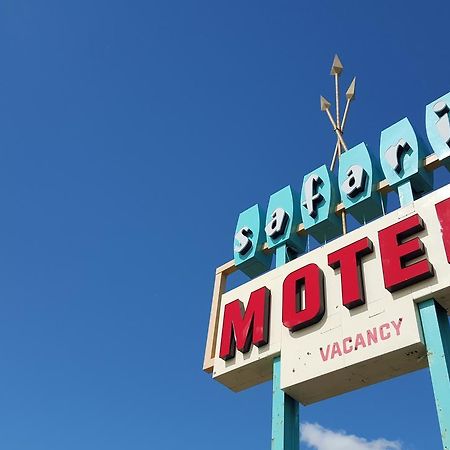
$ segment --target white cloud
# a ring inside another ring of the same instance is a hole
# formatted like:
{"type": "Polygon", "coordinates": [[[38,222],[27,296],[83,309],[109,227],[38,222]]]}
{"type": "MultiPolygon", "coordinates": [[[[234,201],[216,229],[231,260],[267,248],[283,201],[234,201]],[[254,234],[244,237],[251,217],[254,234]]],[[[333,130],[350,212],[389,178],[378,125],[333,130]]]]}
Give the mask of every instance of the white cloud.
{"type": "Polygon", "coordinates": [[[316,450],[403,450],[399,441],[390,441],[382,438],[371,441],[354,435],[349,435],[342,431],[336,432],[325,428],[318,424],[304,423],[301,426],[301,441],[305,443],[312,448],[316,450]]]}

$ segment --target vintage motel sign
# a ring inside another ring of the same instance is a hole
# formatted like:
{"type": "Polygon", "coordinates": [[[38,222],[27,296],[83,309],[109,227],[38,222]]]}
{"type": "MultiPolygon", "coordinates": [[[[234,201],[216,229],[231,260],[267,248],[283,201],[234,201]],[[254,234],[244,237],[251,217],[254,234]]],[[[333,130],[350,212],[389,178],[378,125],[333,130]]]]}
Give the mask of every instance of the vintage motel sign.
{"type": "Polygon", "coordinates": [[[299,189],[288,186],[271,195],[266,209],[257,204],[239,214],[234,239],[234,260],[217,270],[204,367],[219,382],[236,392],[273,379],[272,449],[293,450],[298,448],[298,403],[306,405],[425,367],[430,369],[444,448],[450,448],[450,331],[447,315],[450,305],[450,183],[433,192],[433,170],[440,165],[450,166],[450,93],[438,98],[426,107],[425,116],[429,145],[421,139],[406,117],[381,132],[378,158],[371,153],[364,142],[348,149],[343,133],[350,104],[355,97],[355,79],[346,93],[346,104],[341,121],[338,82],[343,66],[336,56],[331,73],[336,82],[336,119],[330,114],[331,103],[321,97],[321,108],[327,115],[336,134],[336,146],[330,170],[324,165],[306,174],[299,189]],[[250,276],[251,280],[225,293],[225,275],[239,269],[250,276]],[[386,214],[385,195],[388,189],[398,192],[401,208],[386,214]],[[362,226],[347,234],[346,214],[351,214],[362,226]],[[305,243],[311,236],[322,245],[309,252],[305,252],[305,243]],[[275,268],[271,270],[271,253],[275,253],[275,268]],[[331,171],[338,161],[338,177],[331,171]]]}
{"type": "Polygon", "coordinates": [[[281,353],[281,388],[302,404],[308,404],[427,366],[426,352],[416,305],[432,295],[447,310],[450,306],[450,267],[446,248],[450,243],[450,184],[421,198],[409,207],[394,211],[258,277],[223,294],[220,312],[219,329],[213,373],[215,379],[237,392],[272,378],[271,356],[281,353]]]}

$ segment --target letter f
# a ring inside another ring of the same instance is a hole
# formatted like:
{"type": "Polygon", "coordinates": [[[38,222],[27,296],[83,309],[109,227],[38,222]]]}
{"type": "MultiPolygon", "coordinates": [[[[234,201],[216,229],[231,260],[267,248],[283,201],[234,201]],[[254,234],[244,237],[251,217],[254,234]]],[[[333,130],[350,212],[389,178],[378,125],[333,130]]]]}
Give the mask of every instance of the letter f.
{"type": "Polygon", "coordinates": [[[317,215],[317,209],[316,204],[323,200],[323,196],[319,193],[317,191],[318,186],[323,183],[322,179],[316,174],[312,174],[305,182],[304,191],[304,199],[303,206],[308,210],[308,214],[314,219],[317,215]]]}

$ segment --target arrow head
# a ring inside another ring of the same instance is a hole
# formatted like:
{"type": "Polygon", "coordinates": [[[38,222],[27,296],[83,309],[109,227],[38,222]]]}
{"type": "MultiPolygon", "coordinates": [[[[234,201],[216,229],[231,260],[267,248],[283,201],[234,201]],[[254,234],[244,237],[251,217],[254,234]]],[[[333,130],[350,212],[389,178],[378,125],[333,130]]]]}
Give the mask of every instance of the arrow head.
{"type": "Polygon", "coordinates": [[[329,101],[327,100],[322,96],[320,98],[320,103],[321,111],[325,111],[329,109],[331,105],[329,101]]]}
{"type": "Polygon", "coordinates": [[[333,75],[338,75],[342,72],[343,68],[343,66],[337,54],[334,57],[334,58],[330,74],[333,75]]]}
{"type": "Polygon", "coordinates": [[[354,77],[347,91],[346,92],[346,96],[347,100],[352,101],[355,97],[355,89],[356,77],[354,77]]]}

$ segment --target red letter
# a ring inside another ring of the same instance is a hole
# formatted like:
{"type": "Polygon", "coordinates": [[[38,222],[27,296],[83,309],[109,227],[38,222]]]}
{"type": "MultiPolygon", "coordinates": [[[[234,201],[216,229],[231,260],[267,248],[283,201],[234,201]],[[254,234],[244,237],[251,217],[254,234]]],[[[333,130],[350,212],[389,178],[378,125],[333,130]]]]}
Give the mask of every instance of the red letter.
{"type": "Polygon", "coordinates": [[[252,343],[256,346],[260,347],[268,343],[269,333],[270,299],[270,292],[265,286],[251,293],[246,310],[239,299],[225,305],[220,350],[220,358],[226,361],[234,357],[236,347],[240,352],[245,353],[249,351],[252,343]]]}
{"type": "Polygon", "coordinates": [[[447,260],[450,264],[450,199],[447,199],[435,205],[438,217],[441,227],[442,237],[447,257],[447,260]]]}
{"type": "Polygon", "coordinates": [[[319,267],[315,264],[310,264],[295,271],[287,276],[283,284],[283,309],[282,313],[284,326],[290,329],[290,331],[296,331],[309,326],[320,321],[324,314],[325,310],[323,291],[323,274],[319,267]],[[302,286],[304,286],[304,305],[302,309],[302,286]]]}
{"type": "Polygon", "coordinates": [[[385,285],[386,289],[393,292],[433,276],[434,272],[431,263],[425,258],[411,264],[407,264],[412,260],[420,256],[425,254],[425,249],[423,244],[418,237],[402,242],[406,238],[424,229],[424,224],[418,213],[397,223],[379,231],[379,241],[385,285]]]}
{"type": "Polygon", "coordinates": [[[368,254],[373,251],[373,246],[371,241],[366,237],[328,255],[328,263],[332,268],[336,269],[340,267],[341,277],[341,281],[342,301],[343,305],[350,309],[365,303],[364,291],[362,278],[361,263],[361,257],[368,254]]]}

